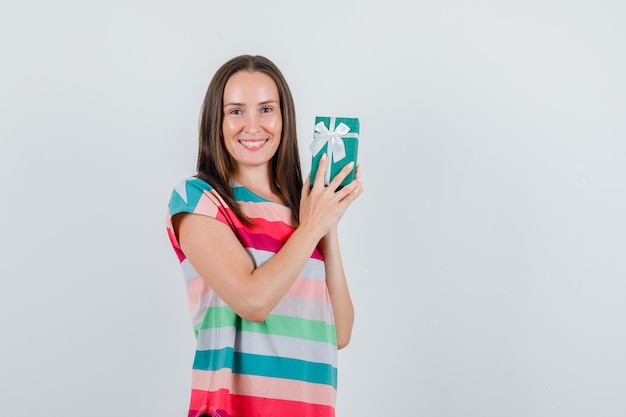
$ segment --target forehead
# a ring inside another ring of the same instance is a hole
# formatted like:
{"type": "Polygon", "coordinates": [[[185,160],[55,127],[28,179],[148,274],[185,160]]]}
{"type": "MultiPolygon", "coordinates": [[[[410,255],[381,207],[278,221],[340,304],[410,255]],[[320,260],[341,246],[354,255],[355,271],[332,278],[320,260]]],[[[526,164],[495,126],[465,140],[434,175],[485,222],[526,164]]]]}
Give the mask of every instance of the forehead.
{"type": "Polygon", "coordinates": [[[251,72],[245,71],[239,71],[231,76],[226,83],[224,91],[224,103],[231,102],[263,101],[273,100],[278,101],[279,97],[278,88],[274,80],[268,75],[262,72],[256,71],[251,72]]]}

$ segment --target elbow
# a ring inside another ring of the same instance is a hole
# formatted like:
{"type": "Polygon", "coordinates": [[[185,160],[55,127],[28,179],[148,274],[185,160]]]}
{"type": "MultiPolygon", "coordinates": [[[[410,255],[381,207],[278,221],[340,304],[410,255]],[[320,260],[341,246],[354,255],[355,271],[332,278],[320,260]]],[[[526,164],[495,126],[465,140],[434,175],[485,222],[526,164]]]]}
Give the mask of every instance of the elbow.
{"type": "Polygon", "coordinates": [[[223,301],[230,307],[239,318],[251,322],[260,323],[266,321],[274,306],[258,294],[250,294],[250,292],[240,292],[223,301]]]}
{"type": "Polygon", "coordinates": [[[350,343],[353,327],[354,322],[354,318],[353,314],[351,314],[336,324],[336,329],[337,349],[339,350],[344,348],[350,343]]]}
{"type": "Polygon", "coordinates": [[[251,322],[260,323],[265,321],[269,315],[271,311],[268,307],[260,304],[256,304],[248,302],[244,308],[239,309],[239,311],[236,311],[237,315],[243,319],[251,322]]]}
{"type": "Polygon", "coordinates": [[[259,311],[251,311],[246,313],[238,314],[241,318],[251,322],[259,323],[264,322],[267,318],[269,314],[259,311]]]}
{"type": "Polygon", "coordinates": [[[349,345],[350,339],[350,335],[348,334],[349,335],[344,335],[340,337],[338,334],[337,341],[337,349],[340,350],[344,348],[349,345]]]}

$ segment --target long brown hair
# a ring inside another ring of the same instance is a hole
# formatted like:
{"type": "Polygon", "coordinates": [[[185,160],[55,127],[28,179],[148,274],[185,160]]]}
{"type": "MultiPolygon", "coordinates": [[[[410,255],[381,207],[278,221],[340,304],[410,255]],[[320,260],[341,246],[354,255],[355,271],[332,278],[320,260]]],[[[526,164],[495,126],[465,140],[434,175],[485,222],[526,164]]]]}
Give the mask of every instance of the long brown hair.
{"type": "Polygon", "coordinates": [[[223,99],[225,86],[229,78],[236,73],[242,71],[253,72],[257,71],[269,75],[274,81],[278,88],[282,118],[282,132],[279,146],[270,164],[271,185],[272,191],[280,196],[285,204],[291,208],[296,219],[299,220],[299,205],[303,182],[298,147],[294,101],[288,85],[282,73],[274,63],[263,56],[242,55],[230,59],[217,70],[209,85],[202,105],[199,130],[199,145],[196,176],[212,185],[240,220],[248,224],[253,224],[242,211],[232,193],[230,182],[234,168],[234,164],[225,146],[222,129],[223,113],[223,99]]]}

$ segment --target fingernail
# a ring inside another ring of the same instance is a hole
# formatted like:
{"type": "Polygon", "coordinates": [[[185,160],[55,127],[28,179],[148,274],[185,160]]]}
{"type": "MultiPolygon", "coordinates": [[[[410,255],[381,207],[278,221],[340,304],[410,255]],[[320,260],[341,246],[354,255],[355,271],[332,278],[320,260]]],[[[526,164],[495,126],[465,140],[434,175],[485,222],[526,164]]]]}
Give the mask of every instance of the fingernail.
{"type": "Polygon", "coordinates": [[[327,154],[325,153],[324,153],[321,158],[323,160],[325,160],[327,158],[327,154]]]}

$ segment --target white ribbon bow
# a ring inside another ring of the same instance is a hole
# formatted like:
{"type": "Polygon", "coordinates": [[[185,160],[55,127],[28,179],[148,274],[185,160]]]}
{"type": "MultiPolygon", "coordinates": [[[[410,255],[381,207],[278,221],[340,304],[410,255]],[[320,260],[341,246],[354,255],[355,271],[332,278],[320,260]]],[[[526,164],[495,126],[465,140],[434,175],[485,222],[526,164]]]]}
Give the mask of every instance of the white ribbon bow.
{"type": "Polygon", "coordinates": [[[325,173],[325,186],[330,182],[331,169],[332,163],[342,160],[346,155],[343,138],[352,137],[358,137],[358,133],[350,133],[350,128],[345,124],[341,122],[335,128],[335,117],[330,118],[330,128],[326,127],[323,121],[318,122],[315,127],[314,139],[309,148],[315,156],[328,142],[327,150],[328,164],[325,173]]]}

